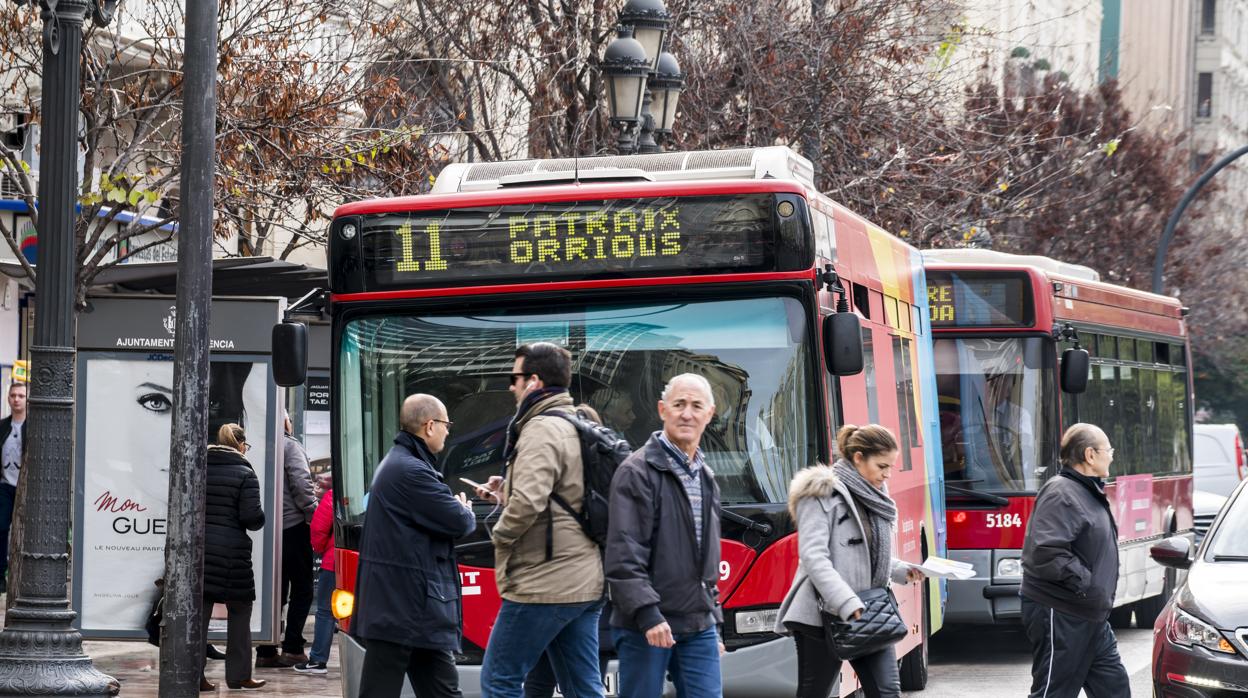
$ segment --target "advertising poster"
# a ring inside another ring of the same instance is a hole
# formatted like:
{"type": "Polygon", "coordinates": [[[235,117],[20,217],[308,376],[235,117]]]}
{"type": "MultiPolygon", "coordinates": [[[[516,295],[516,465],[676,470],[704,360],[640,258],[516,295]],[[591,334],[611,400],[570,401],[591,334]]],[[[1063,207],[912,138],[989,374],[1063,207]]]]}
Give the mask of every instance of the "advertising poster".
{"type": "MultiPolygon", "coordinates": [[[[76,497],[74,527],[74,605],[80,630],[86,638],[147,638],[144,625],[160,592],[155,582],[164,575],[168,512],[169,467],[173,410],[173,353],[163,344],[172,334],[171,300],[123,299],[94,300],[99,316],[80,320],[77,395],[76,497]],[[127,327],[122,315],[135,326],[127,327]]],[[[255,352],[268,346],[267,336],[278,313],[278,302],[269,300],[265,313],[255,313],[258,304],[252,302],[249,322],[264,330],[251,336],[229,330],[217,334],[220,309],[231,302],[213,301],[213,346],[209,375],[209,442],[222,425],[236,422],[244,428],[250,449],[245,455],[258,477],[266,522],[263,530],[250,532],[256,597],[250,625],[255,639],[270,639],[274,633],[274,571],[281,517],[278,501],[280,450],[275,448],[280,412],[267,356],[255,352]]]]}
{"type": "MultiPolygon", "coordinates": [[[[84,468],[82,540],[87,556],[83,571],[80,612],[84,626],[104,630],[141,630],[158,592],[153,582],[163,576],[167,514],[172,403],[173,362],[161,359],[92,359],[85,361],[85,409],[89,414],[82,443],[84,468]]],[[[245,427],[251,447],[245,457],[254,464],[267,462],[268,440],[258,435],[266,433],[269,420],[266,390],[267,367],[265,363],[214,361],[210,368],[209,433],[232,421],[245,427]]],[[[253,540],[253,570],[263,569],[265,548],[260,532],[249,532],[253,540]]],[[[262,493],[269,487],[263,467],[256,469],[262,493]]],[[[258,607],[253,614],[252,630],[259,633],[261,627],[258,607]]]]}

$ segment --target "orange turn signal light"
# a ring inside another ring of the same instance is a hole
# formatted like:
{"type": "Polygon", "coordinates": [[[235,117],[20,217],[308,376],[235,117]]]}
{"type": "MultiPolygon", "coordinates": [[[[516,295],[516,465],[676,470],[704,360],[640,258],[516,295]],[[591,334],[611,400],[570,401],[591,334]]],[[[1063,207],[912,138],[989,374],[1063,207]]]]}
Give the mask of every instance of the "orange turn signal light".
{"type": "Polygon", "coordinates": [[[340,589],[335,589],[332,594],[331,601],[331,606],[334,617],[340,620],[347,619],[352,616],[354,608],[354,594],[348,591],[340,589]]]}

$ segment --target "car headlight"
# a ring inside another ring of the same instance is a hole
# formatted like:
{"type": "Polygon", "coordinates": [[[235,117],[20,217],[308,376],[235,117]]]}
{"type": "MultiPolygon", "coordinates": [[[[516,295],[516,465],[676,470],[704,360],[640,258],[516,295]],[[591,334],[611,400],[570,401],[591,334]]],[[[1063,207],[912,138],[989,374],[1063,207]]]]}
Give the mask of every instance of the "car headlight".
{"type": "Polygon", "coordinates": [[[998,560],[996,568],[996,577],[1001,578],[1021,578],[1023,573],[1021,559],[1017,558],[1007,558],[998,560]]]}
{"type": "Polygon", "coordinates": [[[1168,632],[1169,639],[1176,644],[1187,646],[1199,646],[1209,650],[1222,653],[1235,654],[1235,649],[1231,644],[1216,628],[1181,610],[1176,608],[1168,632]]]}
{"type": "Polygon", "coordinates": [[[774,609],[759,609],[736,612],[734,618],[736,632],[740,634],[763,633],[775,632],[775,626],[778,619],[779,608],[774,609]]]}

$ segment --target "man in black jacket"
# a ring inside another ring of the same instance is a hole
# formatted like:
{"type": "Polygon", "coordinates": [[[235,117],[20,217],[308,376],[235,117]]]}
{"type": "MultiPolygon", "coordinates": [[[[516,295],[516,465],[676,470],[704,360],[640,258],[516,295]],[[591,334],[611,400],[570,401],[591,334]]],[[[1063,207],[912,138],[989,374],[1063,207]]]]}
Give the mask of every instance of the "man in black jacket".
{"type": "Polygon", "coordinates": [[[405,673],[418,698],[457,698],[461,696],[453,653],[461,649],[460,583],[454,547],[455,540],[469,534],[477,526],[474,514],[464,495],[453,495],[437,466],[435,455],[443,449],[451,424],[444,405],[431,395],[415,394],[404,400],[400,415],[401,429],[392,448],[377,468],[371,486],[360,545],[352,635],[364,641],[366,651],[359,692],[361,698],[399,698],[405,673]]]}
{"type": "Polygon", "coordinates": [[[723,622],[716,586],[720,556],[720,508],[718,487],[700,449],[701,438],[715,411],[710,383],[698,374],[681,374],[669,381],[657,406],[664,426],[620,466],[612,480],[605,570],[614,607],[610,623],[620,662],[620,698],[650,698],[661,695],[668,668],[682,698],[718,698],[721,694],[719,625],[723,622]]]}
{"type": "Polygon", "coordinates": [[[1024,574],[1020,592],[1024,627],[1033,649],[1031,698],[1075,698],[1083,688],[1090,698],[1105,698],[1130,695],[1129,679],[1118,652],[1117,641],[1108,622],[1115,595],[1118,573],[1117,527],[1103,487],[1115,452],[1104,432],[1094,425],[1080,423],[1070,426],[1062,437],[1060,455],[1063,469],[1041,487],[1027,529],[1022,560],[1024,574]]]}

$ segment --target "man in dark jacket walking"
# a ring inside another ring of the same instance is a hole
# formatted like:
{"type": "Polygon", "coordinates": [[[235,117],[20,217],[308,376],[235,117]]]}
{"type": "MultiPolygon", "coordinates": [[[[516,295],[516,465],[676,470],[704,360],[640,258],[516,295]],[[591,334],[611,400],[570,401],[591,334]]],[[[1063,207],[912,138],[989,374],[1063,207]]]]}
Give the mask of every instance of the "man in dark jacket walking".
{"type": "Polygon", "coordinates": [[[1059,448],[1063,469],[1041,487],[1029,522],[1023,550],[1022,612],[1025,629],[1033,650],[1031,698],[1075,698],[1083,688],[1090,698],[1105,698],[1130,695],[1129,679],[1117,650],[1117,642],[1108,621],[1116,589],[1118,573],[1117,528],[1103,487],[1115,452],[1104,432],[1094,425],[1079,423],[1067,428],[1059,448]]]}
{"type": "Polygon", "coordinates": [[[657,406],[664,426],[620,466],[612,481],[605,571],[614,607],[611,624],[620,663],[620,697],[625,698],[651,698],[662,694],[664,679],[669,670],[682,698],[718,698],[721,694],[719,625],[723,622],[716,586],[720,556],[720,508],[718,487],[699,447],[703,433],[715,412],[711,385],[699,374],[681,374],[669,381],[657,406]]]}
{"type": "Polygon", "coordinates": [[[356,606],[350,631],[365,644],[366,656],[361,671],[360,698],[397,698],[401,692],[405,673],[418,698],[460,697],[453,653],[460,650],[461,636],[460,586],[454,546],[455,539],[468,535],[477,524],[465,495],[453,495],[437,466],[435,455],[443,449],[451,424],[444,405],[431,395],[415,394],[404,400],[400,415],[401,429],[392,448],[376,470],[370,490],[360,547],[356,589],[356,606]]]}

